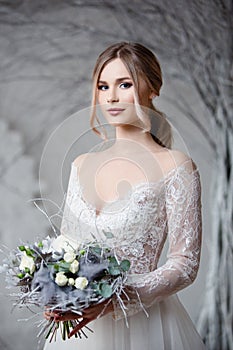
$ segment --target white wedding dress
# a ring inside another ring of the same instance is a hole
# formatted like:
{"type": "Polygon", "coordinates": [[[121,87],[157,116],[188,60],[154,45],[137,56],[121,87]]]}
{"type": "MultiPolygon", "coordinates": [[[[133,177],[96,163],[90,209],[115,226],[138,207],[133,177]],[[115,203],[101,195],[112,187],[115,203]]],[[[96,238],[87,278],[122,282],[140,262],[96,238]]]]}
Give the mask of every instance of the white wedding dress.
{"type": "Polygon", "coordinates": [[[99,240],[108,240],[108,245],[115,249],[120,257],[131,260],[130,274],[127,283],[137,289],[141,302],[136,296],[128,302],[126,311],[128,323],[127,328],[124,315],[120,306],[116,304],[114,313],[100,318],[88,325],[95,333],[88,333],[88,339],[73,338],[65,341],[58,338],[56,342],[46,343],[44,350],[171,350],[201,350],[205,347],[190,318],[175,293],[189,285],[193,282],[198,272],[201,241],[201,190],[199,173],[193,162],[187,160],[169,172],[159,181],[148,183],[141,183],[133,187],[126,197],[106,205],[100,213],[96,214],[96,208],[88,203],[84,198],[78,175],[78,168],[72,164],[65,209],[61,229],[62,237],[76,242],[83,241],[89,241],[93,234],[99,240]],[[164,265],[157,267],[158,262],[167,236],[169,241],[169,250],[167,260],[164,265]],[[102,230],[113,232],[113,238],[106,238],[102,230]]]}

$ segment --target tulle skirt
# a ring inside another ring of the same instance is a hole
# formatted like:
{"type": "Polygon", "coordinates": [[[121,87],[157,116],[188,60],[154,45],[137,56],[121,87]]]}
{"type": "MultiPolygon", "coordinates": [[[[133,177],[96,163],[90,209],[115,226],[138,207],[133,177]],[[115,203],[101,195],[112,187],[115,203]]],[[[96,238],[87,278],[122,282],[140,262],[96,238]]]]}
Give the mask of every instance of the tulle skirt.
{"type": "Polygon", "coordinates": [[[105,316],[89,324],[94,333],[88,332],[88,339],[84,339],[75,338],[63,341],[59,336],[56,342],[45,344],[44,350],[195,350],[202,350],[206,349],[189,316],[180,302],[177,296],[173,295],[165,300],[158,303],[148,309],[149,317],[142,311],[128,318],[129,327],[127,328],[124,319],[116,321],[112,319],[111,315],[105,316]]]}

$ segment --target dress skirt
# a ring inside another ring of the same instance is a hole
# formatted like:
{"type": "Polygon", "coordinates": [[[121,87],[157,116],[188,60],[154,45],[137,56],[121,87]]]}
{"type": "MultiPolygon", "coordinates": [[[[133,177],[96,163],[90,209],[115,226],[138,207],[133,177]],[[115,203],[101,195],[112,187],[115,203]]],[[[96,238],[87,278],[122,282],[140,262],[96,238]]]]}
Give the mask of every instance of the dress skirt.
{"type": "Polygon", "coordinates": [[[89,326],[95,333],[86,332],[88,335],[88,339],[73,338],[69,340],[63,341],[59,333],[56,342],[48,343],[45,344],[44,350],[202,350],[206,349],[188,314],[176,295],[173,295],[147,309],[149,317],[142,311],[128,318],[128,329],[126,326],[125,320],[123,319],[117,321],[113,320],[111,315],[105,316],[89,324],[89,326]]]}

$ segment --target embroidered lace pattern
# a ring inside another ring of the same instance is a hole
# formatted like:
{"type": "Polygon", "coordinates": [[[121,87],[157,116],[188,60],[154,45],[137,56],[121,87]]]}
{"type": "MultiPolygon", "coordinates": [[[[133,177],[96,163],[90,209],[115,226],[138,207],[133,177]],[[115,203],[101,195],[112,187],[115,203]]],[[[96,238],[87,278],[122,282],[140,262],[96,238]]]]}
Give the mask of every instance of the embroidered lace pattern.
{"type": "MultiPolygon", "coordinates": [[[[156,302],[184,288],[193,282],[198,271],[200,255],[202,223],[201,210],[201,187],[198,169],[193,167],[193,161],[188,160],[173,169],[157,182],[147,183],[141,183],[133,187],[123,200],[118,200],[105,206],[101,212],[97,215],[95,207],[85,201],[82,187],[79,181],[78,168],[72,165],[61,229],[62,234],[77,241],[90,241],[93,235],[100,240],[113,248],[122,259],[126,258],[130,260],[131,264],[130,274],[128,280],[130,300],[125,302],[127,315],[132,315],[142,310],[142,304],[146,309],[156,302]],[[157,269],[158,261],[167,237],[169,241],[169,248],[166,263],[157,269]],[[105,233],[110,232],[110,236],[105,233]]],[[[121,307],[115,303],[114,318],[119,319],[124,317],[121,307]]]]}

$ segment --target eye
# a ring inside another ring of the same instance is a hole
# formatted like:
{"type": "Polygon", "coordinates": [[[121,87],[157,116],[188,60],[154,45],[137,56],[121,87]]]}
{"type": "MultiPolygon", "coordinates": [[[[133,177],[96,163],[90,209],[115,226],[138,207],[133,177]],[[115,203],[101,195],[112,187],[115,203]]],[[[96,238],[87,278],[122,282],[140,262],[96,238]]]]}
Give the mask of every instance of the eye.
{"type": "Polygon", "coordinates": [[[133,84],[129,82],[125,82],[120,84],[120,88],[126,89],[130,88],[133,84]]]}
{"type": "Polygon", "coordinates": [[[109,88],[108,87],[107,85],[98,85],[97,89],[98,87],[98,90],[105,91],[109,88]]]}

